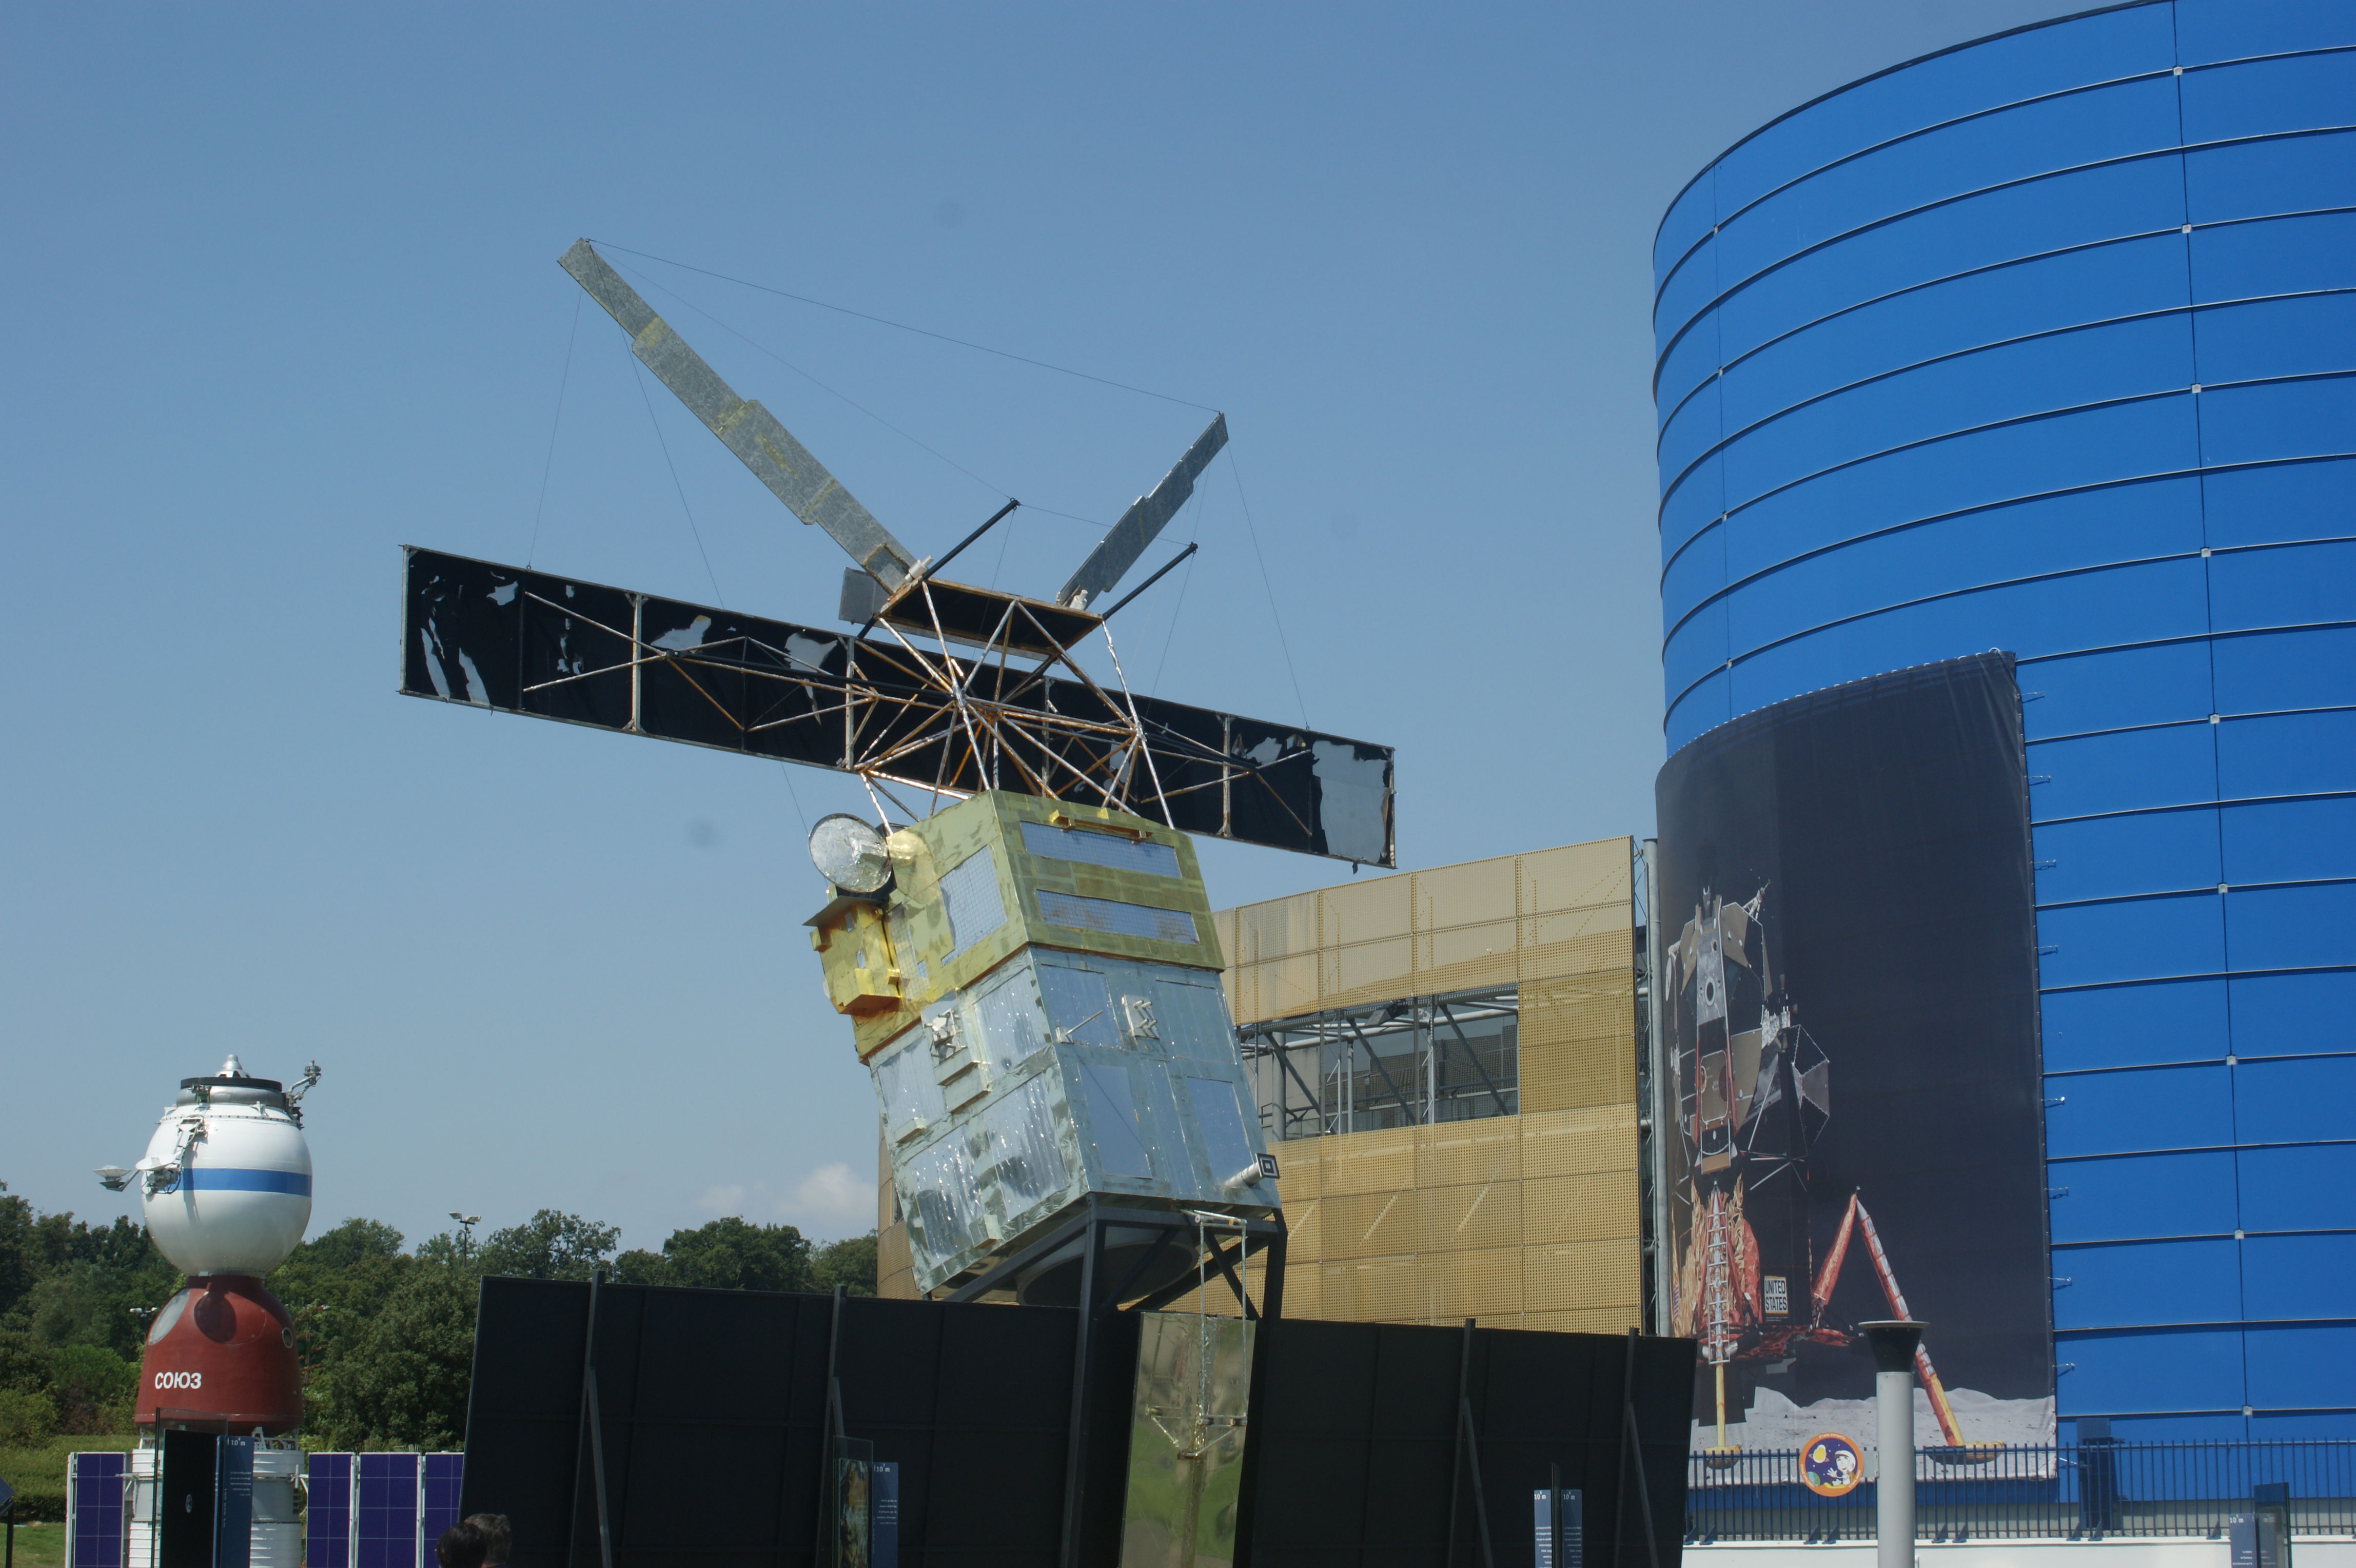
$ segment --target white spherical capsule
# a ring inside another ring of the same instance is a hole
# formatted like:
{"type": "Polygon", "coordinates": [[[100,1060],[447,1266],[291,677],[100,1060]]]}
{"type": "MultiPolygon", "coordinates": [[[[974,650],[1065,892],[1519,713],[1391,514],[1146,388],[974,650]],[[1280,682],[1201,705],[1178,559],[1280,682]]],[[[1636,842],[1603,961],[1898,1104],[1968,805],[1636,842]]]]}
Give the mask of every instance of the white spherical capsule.
{"type": "Polygon", "coordinates": [[[150,1237],[166,1258],[187,1275],[265,1275],[289,1256],[306,1230],[311,1207],[312,1166],[305,1137],[278,1082],[246,1077],[233,1056],[219,1076],[185,1079],[177,1102],[163,1114],[138,1170],[145,1176],[143,1213],[150,1237]]]}

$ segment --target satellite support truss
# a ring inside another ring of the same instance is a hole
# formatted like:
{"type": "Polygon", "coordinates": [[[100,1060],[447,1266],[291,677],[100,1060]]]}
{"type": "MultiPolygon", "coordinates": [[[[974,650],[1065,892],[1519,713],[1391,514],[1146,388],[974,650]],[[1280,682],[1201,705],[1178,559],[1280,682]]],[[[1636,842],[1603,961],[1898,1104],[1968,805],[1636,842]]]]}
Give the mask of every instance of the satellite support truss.
{"type": "Polygon", "coordinates": [[[937,579],[759,403],[740,399],[583,240],[561,263],[632,337],[633,351],[798,517],[828,532],[877,585],[858,634],[819,629],[412,547],[407,550],[402,693],[851,772],[887,795],[894,784],[952,799],[997,789],[1112,807],[1188,832],[1385,866],[1394,865],[1391,748],[1131,693],[1092,601],[1111,589],[1176,510],[1226,436],[1219,417],[1153,490],[1132,505],[1052,602],[937,579]],[[1077,663],[1074,647],[1102,634],[1115,680],[1100,683],[1077,663]]]}

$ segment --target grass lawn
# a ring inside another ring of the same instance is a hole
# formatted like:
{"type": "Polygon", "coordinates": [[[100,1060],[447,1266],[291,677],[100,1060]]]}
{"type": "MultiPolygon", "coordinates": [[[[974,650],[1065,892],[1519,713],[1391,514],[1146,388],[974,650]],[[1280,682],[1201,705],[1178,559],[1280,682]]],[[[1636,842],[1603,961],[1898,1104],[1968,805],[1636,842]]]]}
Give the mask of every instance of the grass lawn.
{"type": "Polygon", "coordinates": [[[14,1562],[17,1568],[61,1568],[64,1557],[65,1528],[60,1524],[20,1524],[14,1529],[14,1562]]]}
{"type": "MultiPolygon", "coordinates": [[[[130,1434],[59,1434],[27,1444],[0,1448],[0,1478],[8,1482],[16,1493],[15,1511],[18,1523],[17,1551],[21,1561],[26,1551],[26,1529],[30,1521],[53,1522],[63,1520],[67,1455],[75,1451],[123,1451],[136,1446],[136,1437],[130,1434]]],[[[35,1568],[57,1562],[54,1555],[40,1559],[35,1568]]]]}

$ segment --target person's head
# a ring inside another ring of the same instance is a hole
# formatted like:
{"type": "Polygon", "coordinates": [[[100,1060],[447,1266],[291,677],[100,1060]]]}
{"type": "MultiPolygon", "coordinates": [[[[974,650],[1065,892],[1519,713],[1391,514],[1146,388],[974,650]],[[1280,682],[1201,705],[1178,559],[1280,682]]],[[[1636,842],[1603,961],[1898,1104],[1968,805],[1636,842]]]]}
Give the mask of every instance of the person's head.
{"type": "Polygon", "coordinates": [[[511,1528],[507,1515],[492,1513],[479,1513],[466,1518],[464,1522],[479,1530],[487,1540],[483,1568],[502,1568],[509,1559],[511,1542],[511,1528]]]}
{"type": "Polygon", "coordinates": [[[450,1527],[440,1535],[435,1543],[435,1557],[441,1568],[485,1568],[487,1539],[485,1531],[470,1521],[463,1521],[450,1527]]]}

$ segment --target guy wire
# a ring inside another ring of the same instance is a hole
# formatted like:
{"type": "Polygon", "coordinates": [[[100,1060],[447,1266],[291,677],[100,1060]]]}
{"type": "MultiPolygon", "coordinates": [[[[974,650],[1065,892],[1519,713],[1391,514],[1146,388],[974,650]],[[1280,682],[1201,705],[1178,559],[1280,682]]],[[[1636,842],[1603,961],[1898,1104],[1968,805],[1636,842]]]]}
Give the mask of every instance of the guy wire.
{"type": "MultiPolygon", "coordinates": [[[[689,526],[713,589],[715,606],[725,610],[724,597],[683,489],[644,382],[644,373],[635,358],[631,360],[634,377],[670,473],[689,526]]],[[[792,779],[790,766],[781,758],[778,763],[780,773],[806,838],[809,831],[809,824],[792,779]]]]}
{"type": "Polygon", "coordinates": [[[1271,609],[1271,617],[1305,728],[1312,728],[1283,628],[1277,600],[1267,568],[1240,477],[1239,467],[1231,444],[1226,455],[1245,515],[1248,530],[1271,609]]]}
{"type": "Polygon", "coordinates": [[[552,471],[552,459],[561,425],[562,412],[569,384],[570,367],[573,360],[582,306],[586,295],[575,299],[575,310],[568,339],[567,353],[543,468],[543,478],[536,507],[531,538],[527,553],[527,570],[531,566],[552,471]]]}
{"type": "Polygon", "coordinates": [[[1219,411],[1191,401],[973,342],[827,302],[603,241],[594,241],[598,245],[723,281],[974,350],[1138,394],[1211,413],[1219,411]]]}
{"type": "MultiPolygon", "coordinates": [[[[720,317],[637,269],[625,267],[625,271],[652,289],[663,294],[886,429],[1004,499],[1014,499],[1011,491],[970,469],[819,378],[720,317]]],[[[1099,521],[1027,502],[1024,509],[1099,528],[1108,526],[1099,521]]]]}
{"type": "Polygon", "coordinates": [[[635,383],[639,391],[664,456],[694,542],[714,591],[714,604],[723,609],[727,607],[716,577],[669,452],[645,386],[643,371],[634,356],[631,362],[635,383]]]}

